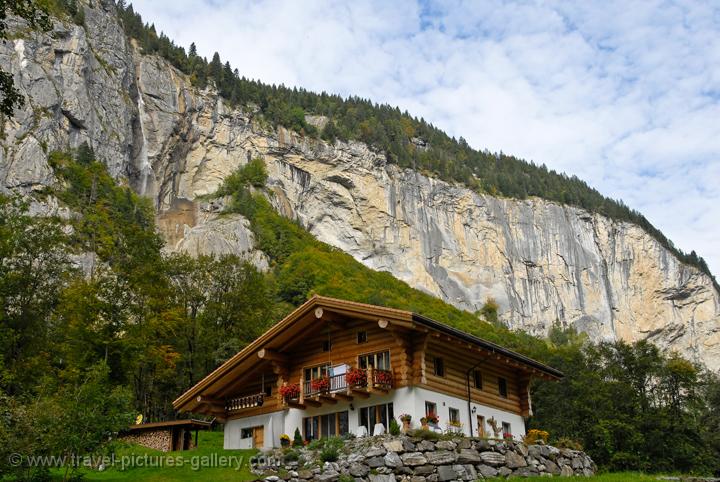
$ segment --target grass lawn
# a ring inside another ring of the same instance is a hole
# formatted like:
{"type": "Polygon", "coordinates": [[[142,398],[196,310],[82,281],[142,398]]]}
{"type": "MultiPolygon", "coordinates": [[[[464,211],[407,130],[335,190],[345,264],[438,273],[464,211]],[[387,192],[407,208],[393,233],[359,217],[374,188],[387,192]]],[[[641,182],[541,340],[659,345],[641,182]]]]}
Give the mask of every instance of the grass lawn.
{"type": "MultiPolygon", "coordinates": [[[[659,475],[650,475],[634,472],[624,472],[620,473],[606,473],[586,478],[582,478],[576,479],[581,481],[614,482],[634,482],[638,481],[643,482],[657,482],[659,475]]],[[[509,480],[526,481],[544,481],[553,480],[546,477],[532,477],[528,478],[523,478],[511,479],[509,480]]],[[[496,479],[489,479],[495,481],[505,481],[509,479],[498,478],[496,479]]],[[[569,480],[564,478],[557,478],[557,480],[569,480]]]]}
{"type": "MultiPolygon", "coordinates": [[[[113,481],[117,480],[172,481],[206,480],[214,482],[233,481],[248,481],[257,478],[249,471],[249,458],[255,454],[257,450],[223,450],[223,432],[200,431],[199,436],[198,447],[194,450],[179,452],[162,452],[136,445],[129,445],[116,450],[114,466],[102,471],[81,468],[84,480],[94,480],[113,481]],[[216,466],[224,456],[225,467],[216,466]],[[167,466],[171,458],[173,466],[167,466]],[[159,467],[158,462],[166,466],[159,467]]],[[[54,470],[52,474],[55,480],[62,479],[62,471],[54,470]]]]}

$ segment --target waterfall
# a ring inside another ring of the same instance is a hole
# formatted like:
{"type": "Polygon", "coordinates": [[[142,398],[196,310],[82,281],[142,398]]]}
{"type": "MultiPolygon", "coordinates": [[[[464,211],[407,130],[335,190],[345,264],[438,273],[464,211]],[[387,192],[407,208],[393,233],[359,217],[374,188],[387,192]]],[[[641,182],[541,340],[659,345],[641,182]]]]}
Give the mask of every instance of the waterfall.
{"type": "Polygon", "coordinates": [[[145,108],[145,103],[142,94],[138,89],[138,107],[141,135],[142,133],[142,144],[140,152],[140,171],[141,175],[140,194],[144,196],[147,188],[148,177],[152,175],[154,176],[152,165],[150,164],[147,152],[147,141],[144,126],[144,119],[146,115],[145,108]]]}

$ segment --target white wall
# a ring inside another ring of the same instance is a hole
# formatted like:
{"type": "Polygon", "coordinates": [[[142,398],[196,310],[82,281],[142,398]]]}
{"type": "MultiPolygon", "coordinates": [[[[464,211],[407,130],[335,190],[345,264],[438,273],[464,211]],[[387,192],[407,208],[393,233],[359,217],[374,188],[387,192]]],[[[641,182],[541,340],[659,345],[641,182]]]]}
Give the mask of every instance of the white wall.
{"type": "MultiPolygon", "coordinates": [[[[514,438],[519,438],[526,434],[524,420],[521,416],[475,403],[470,406],[477,411],[469,416],[466,399],[455,397],[418,387],[402,387],[384,395],[373,394],[367,399],[356,397],[352,402],[340,401],[336,404],[324,404],[320,407],[309,407],[303,410],[293,408],[279,412],[228,421],[225,425],[224,448],[229,449],[252,448],[252,439],[241,439],[241,429],[264,425],[264,449],[279,445],[280,436],[287,433],[292,440],[295,429],[299,427],[302,434],[302,421],[304,417],[333,413],[347,410],[349,414],[349,431],[355,433],[359,425],[359,408],[392,402],[394,414],[396,418],[405,413],[412,415],[412,428],[420,428],[420,418],[425,415],[425,401],[436,403],[440,422],[440,428],[446,430],[449,417],[449,408],[455,408],[459,410],[464,432],[469,436],[471,423],[473,428],[473,434],[477,437],[476,416],[481,414],[487,420],[491,417],[495,417],[499,424],[510,422],[514,438]]],[[[492,431],[486,423],[486,434],[492,437],[492,431]]]]}
{"type": "MultiPolygon", "coordinates": [[[[413,398],[415,402],[412,424],[413,428],[418,428],[420,424],[420,419],[425,413],[425,401],[436,403],[440,422],[439,427],[445,430],[449,419],[449,408],[457,408],[460,413],[460,418],[465,434],[470,435],[470,423],[472,423],[473,436],[477,436],[477,415],[485,416],[486,421],[494,416],[500,426],[504,422],[510,423],[513,436],[519,438],[525,435],[525,424],[522,416],[476,403],[471,403],[471,411],[473,407],[477,411],[468,416],[467,399],[458,398],[415,386],[413,398]]],[[[492,431],[486,422],[486,436],[493,436],[492,431]]]]}
{"type": "Polygon", "coordinates": [[[224,449],[244,449],[253,447],[253,438],[241,439],[242,429],[260,426],[264,426],[264,444],[262,448],[270,448],[279,445],[279,439],[283,432],[284,411],[231,420],[225,423],[224,432],[224,449]]]}

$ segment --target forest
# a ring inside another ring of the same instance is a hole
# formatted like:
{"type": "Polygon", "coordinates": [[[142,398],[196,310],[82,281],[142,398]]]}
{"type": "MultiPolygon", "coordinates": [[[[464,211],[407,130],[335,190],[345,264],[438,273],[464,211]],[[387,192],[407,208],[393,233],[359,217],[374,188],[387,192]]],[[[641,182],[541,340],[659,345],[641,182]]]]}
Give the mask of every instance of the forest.
{"type": "Polygon", "coordinates": [[[480,193],[522,199],[533,196],[577,207],[621,221],[631,222],[641,227],[683,262],[696,267],[713,279],[716,288],[720,289],[705,260],[694,251],[686,253],[679,249],[641,214],[625,205],[623,201],[607,198],[579,178],[554,171],[543,164],[537,165],[507,154],[473,149],[462,137],[455,139],[425,120],[417,118],[392,106],[357,97],[344,98],[324,92],[318,94],[304,89],[265,84],[257,80],[247,79],[216,52],[210,61],[198,55],[194,44],[186,51],[162,33],[158,34],[153,24],[145,24],[132,5],[120,0],[117,6],[128,38],[136,39],[145,53],[160,55],[189,77],[195,86],[202,88],[212,85],[233,106],[253,106],[270,125],[288,128],[310,137],[318,137],[330,142],[353,140],[364,142],[386,156],[388,162],[414,169],[450,182],[459,182],[480,193]],[[306,115],[322,115],[329,119],[321,131],[306,121],[306,115]]]}
{"type": "Polygon", "coordinates": [[[114,435],[141,414],[148,422],[176,418],[171,401],[314,293],[413,310],[521,352],[563,370],[567,377],[560,382],[537,382],[532,388],[535,414],[527,424],[550,431],[552,444],[584,448],[604,470],[636,470],[711,474],[720,471],[720,385],[717,375],[673,354],[665,354],[647,343],[590,343],[584,336],[556,326],[548,339],[539,339],[522,332],[511,332],[497,322],[491,304],[479,313],[462,312],[384,273],[368,269],[343,252],[317,241],[297,224],[274,211],[264,188],[266,175],[263,162],[255,159],[228,178],[216,195],[229,199],[225,214],[241,213],[248,218],[260,248],[270,257],[271,269],[264,273],[235,256],[193,258],[162,252],[163,242],[155,228],[153,208],[147,200],[115,182],[85,144],[74,153],[52,153],[51,162],[60,182],[40,197],[54,196],[73,214],[60,217],[30,216],[26,200],[0,197],[0,439],[0,475],[35,480],[48,476],[47,471],[6,465],[10,453],[41,455],[107,453],[115,449],[114,435]]]}

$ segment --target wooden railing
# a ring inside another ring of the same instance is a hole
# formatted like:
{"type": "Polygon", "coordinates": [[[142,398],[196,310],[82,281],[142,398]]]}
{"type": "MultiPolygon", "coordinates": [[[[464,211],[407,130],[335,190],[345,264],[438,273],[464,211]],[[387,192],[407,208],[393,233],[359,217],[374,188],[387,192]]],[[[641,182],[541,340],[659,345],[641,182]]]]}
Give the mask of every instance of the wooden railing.
{"type": "MultiPolygon", "coordinates": [[[[326,393],[346,392],[350,388],[357,388],[355,387],[349,387],[347,381],[345,373],[328,377],[328,383],[327,388],[318,388],[317,383],[313,383],[313,380],[301,380],[300,384],[301,390],[301,395],[297,398],[302,399],[326,393]]],[[[393,382],[393,376],[391,371],[369,368],[365,371],[367,375],[366,381],[361,388],[367,387],[368,388],[391,389],[393,382]]]]}
{"type": "Polygon", "coordinates": [[[226,400],[226,407],[225,407],[227,411],[234,411],[262,406],[264,403],[264,393],[255,394],[231,399],[226,400]]]}
{"type": "Polygon", "coordinates": [[[391,371],[387,370],[374,369],[370,371],[371,373],[368,378],[372,380],[372,386],[387,389],[392,388],[393,376],[391,371]]]}

